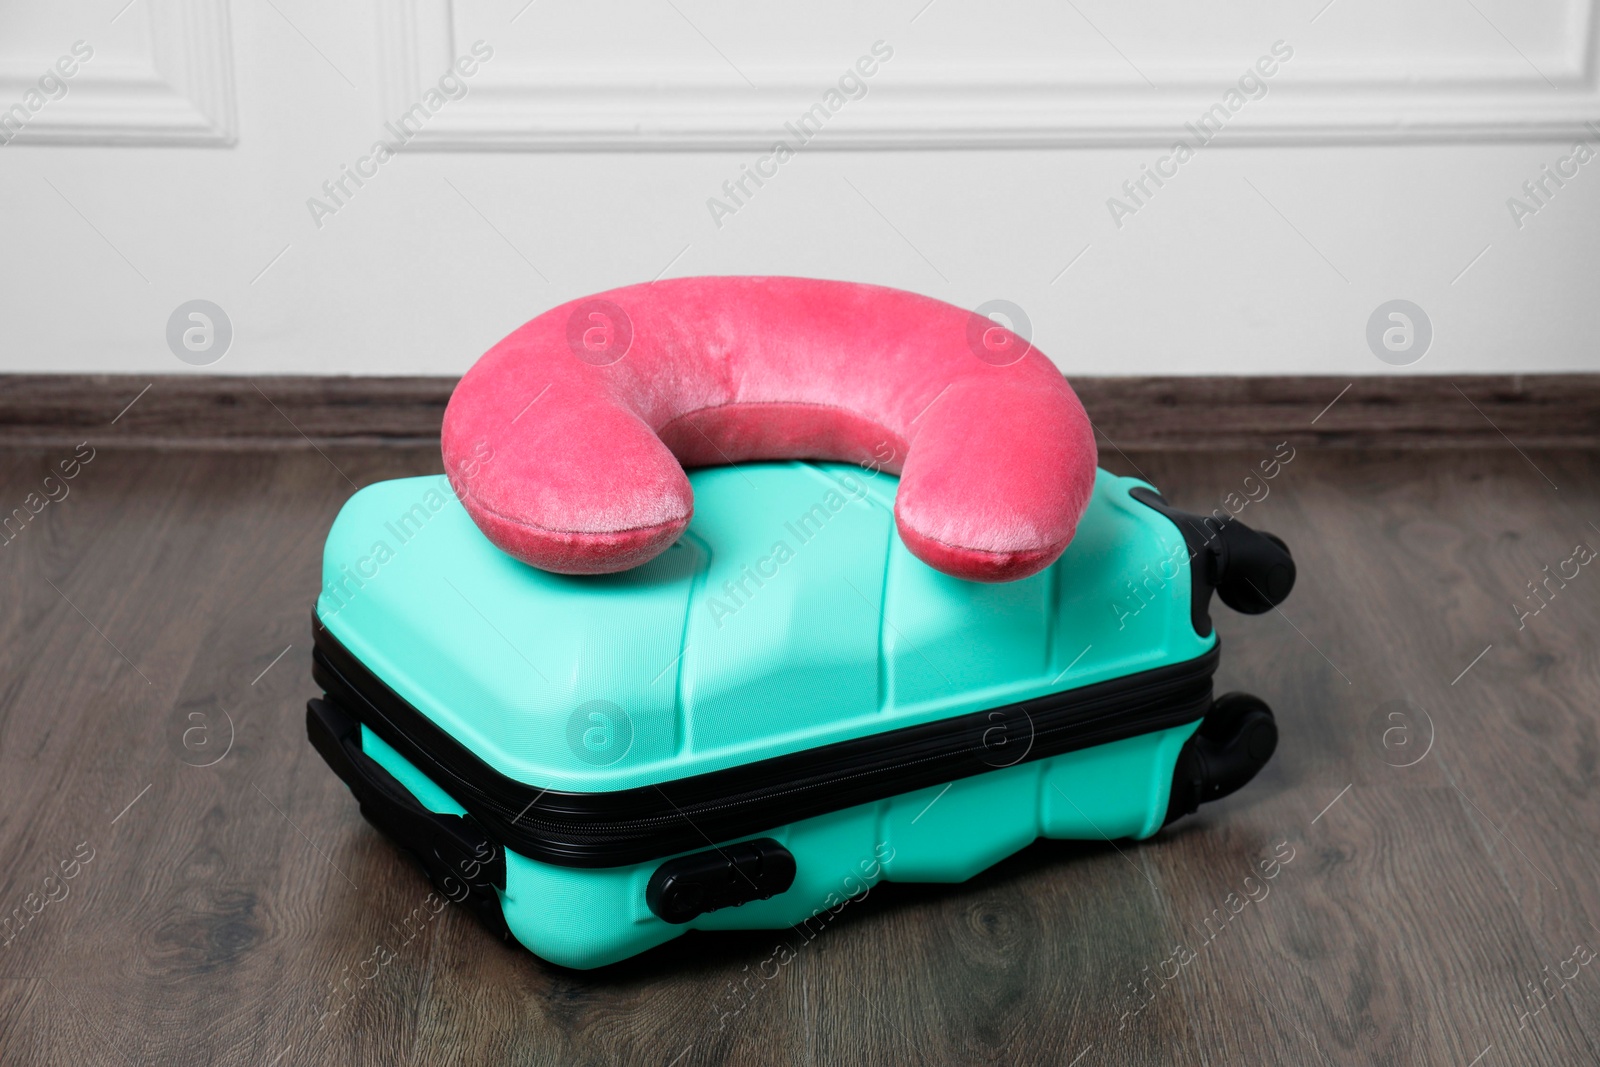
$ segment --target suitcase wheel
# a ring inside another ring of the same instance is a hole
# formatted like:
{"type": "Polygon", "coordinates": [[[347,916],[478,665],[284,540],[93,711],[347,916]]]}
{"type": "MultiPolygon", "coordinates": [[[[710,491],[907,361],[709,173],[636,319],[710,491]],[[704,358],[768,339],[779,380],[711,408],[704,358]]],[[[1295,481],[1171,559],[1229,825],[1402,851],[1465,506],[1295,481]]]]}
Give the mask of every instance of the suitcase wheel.
{"type": "Polygon", "coordinates": [[[1225,563],[1220,569],[1217,591],[1219,598],[1232,609],[1247,614],[1259,614],[1271,610],[1286,599],[1295,584],[1296,568],[1288,546],[1276,535],[1251,529],[1236,521],[1224,528],[1221,535],[1226,548],[1225,563]]]}
{"type": "Polygon", "coordinates": [[[1225,518],[1195,515],[1173,507],[1159,494],[1141,485],[1130,490],[1129,497],[1161,513],[1177,527],[1191,554],[1192,598],[1191,614],[1197,635],[1205,637],[1213,632],[1208,608],[1213,590],[1228,607],[1245,614],[1262,614],[1282,603],[1290,595],[1296,580],[1296,566],[1287,544],[1278,536],[1251,528],[1231,515],[1225,518]]]}
{"type": "Polygon", "coordinates": [[[1272,710],[1260,699],[1244,693],[1228,693],[1217,698],[1195,734],[1185,743],[1176,763],[1165,825],[1197,810],[1200,804],[1225,797],[1248,783],[1269,761],[1277,746],[1278,734],[1272,710]]]}

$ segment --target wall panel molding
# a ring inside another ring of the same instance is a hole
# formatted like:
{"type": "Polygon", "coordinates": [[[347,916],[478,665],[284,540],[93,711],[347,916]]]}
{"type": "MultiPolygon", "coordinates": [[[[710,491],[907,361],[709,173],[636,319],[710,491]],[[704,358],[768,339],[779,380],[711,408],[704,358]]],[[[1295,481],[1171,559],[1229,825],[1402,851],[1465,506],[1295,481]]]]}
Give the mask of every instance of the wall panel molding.
{"type": "MultiPolygon", "coordinates": [[[[1597,75],[1597,0],[1583,0],[1561,30],[1571,37],[1559,68],[1547,61],[1541,70],[1508,48],[1504,62],[1486,64],[1467,57],[1435,61],[1425,76],[1389,69],[1366,56],[1351,54],[1284,68],[1267,97],[1246,105],[1229,123],[1221,139],[1231,144],[1392,143],[1600,138],[1600,79],[1597,75]]],[[[1170,144],[1220,97],[1242,68],[1150,67],[1150,85],[1126,68],[1022,68],[1000,55],[976,58],[958,74],[899,77],[887,66],[865,101],[848,105],[811,147],[840,150],[1051,148],[1170,144]]],[[[756,89],[732,80],[728,69],[709,59],[703,68],[645,70],[592,66],[557,79],[528,68],[507,70],[516,61],[502,48],[492,74],[467,97],[443,108],[411,143],[436,150],[608,151],[673,150],[768,150],[784,125],[817,102],[827,83],[785,72],[760,72],[756,89]]],[[[409,107],[462,47],[454,39],[456,0],[387,0],[380,9],[385,119],[409,107]]]]}
{"type": "MultiPolygon", "coordinates": [[[[37,111],[23,129],[10,137],[9,144],[143,146],[232,146],[236,141],[237,126],[231,31],[227,0],[140,0],[148,5],[152,28],[149,70],[102,70],[86,62],[70,80],[70,93],[37,111]]],[[[33,86],[44,69],[16,64],[0,69],[0,107],[9,107],[33,86]]]]}

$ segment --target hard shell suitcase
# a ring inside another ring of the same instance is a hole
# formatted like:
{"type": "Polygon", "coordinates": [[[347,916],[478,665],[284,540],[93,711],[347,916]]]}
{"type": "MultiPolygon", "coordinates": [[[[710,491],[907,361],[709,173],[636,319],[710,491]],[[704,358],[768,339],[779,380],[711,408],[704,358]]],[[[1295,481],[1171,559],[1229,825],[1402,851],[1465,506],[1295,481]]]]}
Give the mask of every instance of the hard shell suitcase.
{"type": "Polygon", "coordinates": [[[309,739],[357,797],[365,817],[418,859],[441,891],[474,909],[493,930],[555,963],[584,969],[622,960],[692,929],[783,928],[808,924],[879,880],[961,882],[1038,838],[1139,839],[1248,781],[1269,758],[1278,738],[1270,709],[1252,697],[1211,693],[1219,650],[1208,612],[1212,593],[1242,612],[1269,611],[1293,587],[1294,564],[1284,544],[1218,512],[1207,518],[1175,511],[1147,483],[1099,471],[1092,500],[1067,551],[1043,572],[1005,585],[968,582],[939,573],[912,556],[894,532],[895,477],[847,465],[786,462],[693,471],[694,518],[679,542],[648,564],[620,574],[574,577],[539,571],[499,551],[477,530],[443,476],[384,481],[357,492],[330,529],[315,620],[314,676],[325,695],[308,703],[309,739]]]}

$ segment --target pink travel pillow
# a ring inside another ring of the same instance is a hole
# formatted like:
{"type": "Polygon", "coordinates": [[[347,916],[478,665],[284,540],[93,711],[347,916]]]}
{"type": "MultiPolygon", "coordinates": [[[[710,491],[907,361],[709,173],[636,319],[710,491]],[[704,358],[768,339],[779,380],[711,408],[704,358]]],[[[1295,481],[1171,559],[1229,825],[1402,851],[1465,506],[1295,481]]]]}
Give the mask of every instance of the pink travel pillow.
{"type": "Polygon", "coordinates": [[[1019,579],[1049,566],[1069,543],[1092,491],[1097,459],[1092,427],[1077,397],[1056,367],[1020,336],[973,312],[908,292],[865,284],[783,277],[693,277],[625,287],[556,307],[522,326],[487,352],[458,383],[445,414],[441,440],[446,471],[468,513],[493,543],[518,559],[551,572],[585,574],[621,571],[647,562],[676,540],[692,518],[693,498],[684,467],[802,458],[851,462],[901,475],[894,514],[909,551],[932,567],[963,579],[993,582],[1019,579]]]}

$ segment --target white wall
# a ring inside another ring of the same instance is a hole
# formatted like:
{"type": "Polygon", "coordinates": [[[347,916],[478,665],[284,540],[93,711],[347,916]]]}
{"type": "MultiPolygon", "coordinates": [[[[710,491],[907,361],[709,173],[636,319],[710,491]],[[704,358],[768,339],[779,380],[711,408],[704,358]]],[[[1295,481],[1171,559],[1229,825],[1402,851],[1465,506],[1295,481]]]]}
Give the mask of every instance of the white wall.
{"type": "Polygon", "coordinates": [[[1576,135],[1600,150],[1600,108],[1593,4],[1587,0],[1309,0],[1303,3],[913,0],[745,5],[728,0],[393,0],[322,4],[307,0],[0,0],[0,109],[29,102],[29,87],[80,39],[95,53],[0,151],[0,371],[186,372],[165,341],[167,317],[183,301],[204,297],[226,309],[236,334],[226,357],[196,373],[460,373],[491,343],[540,310],[578,295],[665,274],[778,273],[861,279],[916,290],[969,307],[1000,297],[1027,310],[1035,340],[1071,374],[1397,373],[1368,350],[1366,320],[1381,302],[1405,297],[1427,311],[1436,337],[1406,374],[1599,369],[1600,162],[1581,166],[1536,212],[1514,220],[1507,201],[1569,154],[1576,135]],[[494,52],[405,148],[333,213],[315,221],[306,201],[389,132],[384,129],[479,38],[494,52]],[[758,158],[878,40],[894,52],[815,137],[719,226],[707,202],[758,158]],[[1118,226],[1107,200],[1165,156],[1173,140],[1278,41],[1293,51],[1207,145],[1118,226]]]}

